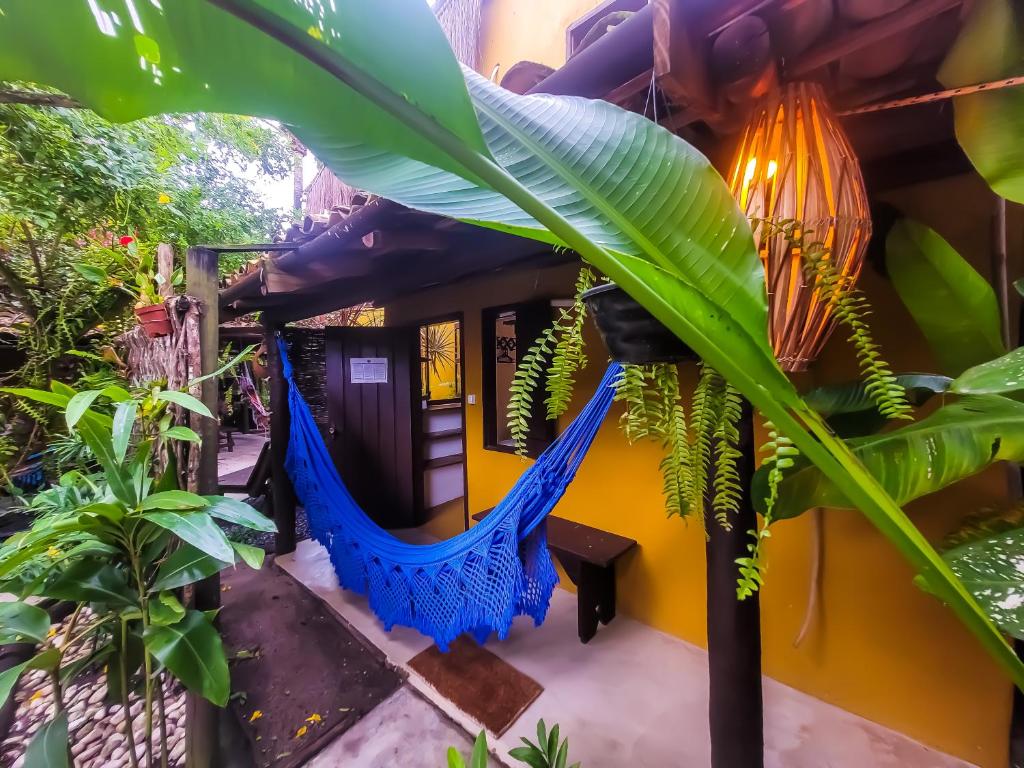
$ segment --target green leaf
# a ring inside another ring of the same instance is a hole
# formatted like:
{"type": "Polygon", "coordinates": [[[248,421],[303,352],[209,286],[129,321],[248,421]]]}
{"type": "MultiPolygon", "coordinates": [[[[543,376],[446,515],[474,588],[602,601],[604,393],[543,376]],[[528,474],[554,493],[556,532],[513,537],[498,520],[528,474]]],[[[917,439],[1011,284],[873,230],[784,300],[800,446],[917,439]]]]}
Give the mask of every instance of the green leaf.
{"type": "Polygon", "coordinates": [[[465,768],[465,763],[462,756],[455,747],[449,747],[447,751],[447,762],[448,768],[465,768]]]}
{"type": "Polygon", "coordinates": [[[549,768],[548,764],[542,752],[532,747],[518,747],[510,750],[509,755],[514,759],[527,765],[531,768],[549,768]]]}
{"type": "Polygon", "coordinates": [[[165,390],[157,393],[156,399],[176,404],[186,409],[207,417],[213,418],[212,414],[205,404],[195,397],[187,393],[173,390],[165,390]]]}
{"type": "Polygon", "coordinates": [[[253,354],[258,347],[256,344],[248,346],[226,363],[214,371],[210,373],[200,376],[189,381],[187,386],[190,388],[206,380],[219,377],[239,364],[252,358],[253,354]]]}
{"type": "Polygon", "coordinates": [[[68,721],[66,712],[61,712],[58,716],[41,727],[36,733],[26,749],[25,755],[24,768],[70,768],[69,753],[68,721]]]}
{"type": "Polygon", "coordinates": [[[68,429],[72,429],[85,414],[92,404],[101,394],[99,390],[88,390],[74,395],[69,401],[67,405],[65,418],[67,423],[68,429]]]}
{"type": "Polygon", "coordinates": [[[131,393],[123,387],[116,385],[110,385],[101,390],[101,396],[106,397],[113,402],[120,403],[133,399],[131,393]]]}
{"type": "Polygon", "coordinates": [[[147,651],[160,661],[185,687],[219,706],[226,705],[230,691],[230,683],[227,662],[220,636],[216,630],[201,612],[190,609],[183,620],[174,625],[148,627],[143,637],[147,651]]]}
{"type": "Polygon", "coordinates": [[[3,387],[0,391],[18,397],[65,409],[70,398],[68,395],[60,394],[48,391],[31,388],[3,387]]]}
{"type": "MultiPolygon", "coordinates": [[[[956,136],[959,143],[978,172],[999,196],[1018,203],[1024,202],[1024,157],[1019,138],[1024,132],[1024,94],[1017,87],[958,96],[953,100],[956,136]]],[[[1011,0],[983,0],[973,5],[973,10],[937,74],[945,88],[955,88],[1019,75],[1023,54],[1021,20],[1011,0]]]]}
{"type": "Polygon", "coordinates": [[[27,664],[27,668],[46,671],[56,670],[61,660],[61,651],[56,648],[51,647],[41,651],[34,656],[27,664]]]}
{"type": "Polygon", "coordinates": [[[559,727],[556,723],[551,729],[549,733],[547,745],[547,759],[552,763],[556,760],[559,743],[559,727]]]}
{"type": "Polygon", "coordinates": [[[96,283],[106,283],[109,278],[106,270],[101,267],[89,264],[81,263],[71,263],[72,268],[88,281],[96,283]]]}
{"type": "MultiPolygon", "coordinates": [[[[886,425],[889,420],[879,413],[875,400],[868,392],[868,383],[861,381],[834,385],[828,385],[816,388],[804,394],[805,402],[828,419],[828,423],[836,433],[845,438],[872,434],[886,425]]],[[[934,395],[948,390],[952,381],[949,377],[929,374],[902,374],[895,376],[895,380],[905,391],[909,402],[915,406],[921,406],[934,395]]]]}
{"type": "Polygon", "coordinates": [[[209,505],[205,511],[213,517],[251,529],[263,532],[277,532],[275,522],[244,502],[226,496],[204,496],[209,505]]]}
{"type": "Polygon", "coordinates": [[[136,506],[137,496],[130,474],[126,471],[116,455],[110,433],[92,419],[87,417],[80,420],[78,427],[78,431],[104,470],[106,480],[116,498],[131,507],[136,506]]]}
{"type": "Polygon", "coordinates": [[[950,550],[943,554],[944,559],[1001,629],[1018,639],[1024,639],[1024,570],[1019,566],[1024,560],[1024,528],[1015,528],[979,538],[950,550]]]}
{"type": "Polygon", "coordinates": [[[160,565],[151,591],[155,591],[175,589],[195,582],[212,575],[227,567],[230,563],[211,557],[204,552],[188,544],[184,544],[176,550],[160,565]]]}
{"type": "Polygon", "coordinates": [[[184,490],[168,490],[155,493],[144,499],[138,508],[142,510],[192,510],[206,508],[209,503],[206,498],[184,490]]]}
{"type": "Polygon", "coordinates": [[[11,667],[0,673],[0,706],[3,706],[7,701],[11,693],[14,689],[21,674],[27,667],[30,662],[27,661],[11,667]]]}
{"type": "Polygon", "coordinates": [[[951,390],[959,394],[999,394],[1018,391],[1024,389],[1024,347],[1020,347],[997,359],[970,368],[952,382],[951,390]]]}
{"type": "Polygon", "coordinates": [[[476,737],[471,757],[471,768],[487,768],[488,749],[486,735],[485,731],[482,730],[476,737]]]}
{"type": "Polygon", "coordinates": [[[161,591],[156,597],[149,602],[149,616],[151,624],[162,626],[174,625],[184,618],[186,611],[172,591],[161,591]]]}
{"type": "Polygon", "coordinates": [[[187,427],[181,426],[175,426],[163,431],[162,436],[166,439],[180,440],[195,443],[200,443],[202,438],[193,430],[187,427]]]}
{"type": "Polygon", "coordinates": [[[170,531],[179,538],[216,559],[230,564],[234,562],[234,554],[229,542],[223,532],[206,512],[191,512],[183,513],[171,511],[151,511],[144,514],[145,518],[170,531]]]}
{"type": "Polygon", "coordinates": [[[119,403],[115,411],[112,428],[112,444],[114,456],[118,463],[123,462],[129,446],[136,418],[138,407],[136,402],[129,400],[119,403]]]}
{"type": "Polygon", "coordinates": [[[263,549],[240,542],[235,541],[231,541],[231,545],[247,565],[254,570],[258,570],[262,567],[265,557],[265,553],[263,549]]]}
{"type": "MultiPolygon", "coordinates": [[[[978,396],[967,398],[939,409],[926,418],[902,428],[848,441],[854,452],[892,497],[903,503],[934,492],[984,469],[997,461],[1024,461],[1024,403],[997,396],[978,396]]],[[[793,468],[784,472],[775,513],[778,518],[793,517],[812,507],[851,507],[851,503],[837,485],[803,458],[797,458],[793,468]]],[[[754,474],[752,496],[756,510],[763,512],[767,493],[767,467],[754,474]]]]}
{"type": "Polygon", "coordinates": [[[0,644],[30,641],[42,642],[45,640],[50,627],[50,618],[47,612],[39,607],[18,601],[0,602],[0,644]]]}
{"type": "Polygon", "coordinates": [[[118,522],[123,519],[126,513],[124,506],[111,502],[94,502],[79,508],[77,512],[79,516],[97,516],[113,522],[118,522]]]}
{"type": "Polygon", "coordinates": [[[83,558],[73,563],[45,586],[44,592],[47,596],[79,602],[95,602],[117,606],[131,606],[137,604],[137,596],[129,586],[125,575],[113,566],[99,559],[83,558]]]}
{"type": "Polygon", "coordinates": [[[931,229],[915,221],[904,219],[894,225],[886,241],[886,265],[894,287],[923,333],[943,372],[955,377],[969,367],[1002,355],[1006,351],[1002,342],[999,306],[993,288],[944,239],[931,229]]]}

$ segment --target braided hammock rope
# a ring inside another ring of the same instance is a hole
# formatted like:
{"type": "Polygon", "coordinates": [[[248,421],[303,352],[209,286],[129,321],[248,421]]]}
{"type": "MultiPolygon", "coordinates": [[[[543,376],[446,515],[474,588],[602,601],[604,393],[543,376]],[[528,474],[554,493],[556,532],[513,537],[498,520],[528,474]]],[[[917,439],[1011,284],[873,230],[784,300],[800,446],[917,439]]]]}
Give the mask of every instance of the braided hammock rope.
{"type": "Polygon", "coordinates": [[[543,622],[557,577],[547,546],[545,518],[561,498],[583,460],[613,400],[613,383],[622,369],[616,362],[610,365],[592,398],[575,419],[523,475],[499,504],[478,525],[443,542],[417,546],[398,540],[373,522],[356,504],[339,476],[308,407],[294,383],[293,372],[283,341],[279,341],[291,419],[286,469],[307,515],[313,537],[327,549],[342,587],[368,596],[370,606],[389,631],[394,624],[412,627],[431,637],[442,651],[461,634],[469,631],[482,643],[494,632],[504,640],[516,615],[529,615],[538,626],[543,622]]]}

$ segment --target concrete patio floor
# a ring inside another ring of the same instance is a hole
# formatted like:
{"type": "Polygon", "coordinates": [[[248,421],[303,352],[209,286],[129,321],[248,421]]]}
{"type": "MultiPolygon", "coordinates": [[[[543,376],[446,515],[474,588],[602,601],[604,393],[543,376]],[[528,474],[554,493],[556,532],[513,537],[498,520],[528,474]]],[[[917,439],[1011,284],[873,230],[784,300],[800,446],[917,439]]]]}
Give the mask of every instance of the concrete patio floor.
{"type": "MultiPolygon", "coordinates": [[[[555,593],[546,623],[537,629],[526,619],[516,625],[507,641],[489,643],[487,648],[544,686],[544,691],[500,740],[490,737],[493,755],[502,756],[524,736],[532,736],[538,719],[558,724],[570,741],[570,761],[581,761],[585,768],[628,766],[656,768],[709,766],[710,758],[707,727],[707,664],[704,650],[620,615],[584,648],[576,637],[576,596],[559,589],[555,593]]],[[[482,728],[442,696],[408,666],[409,661],[432,642],[413,630],[400,627],[386,633],[362,597],[340,589],[324,548],[308,539],[292,554],[278,557],[274,562],[326,602],[341,618],[387,655],[390,662],[408,674],[408,684],[424,698],[413,697],[405,687],[308,764],[317,768],[340,765],[374,768],[397,765],[428,768],[443,765],[445,748],[462,740],[464,753],[469,747],[468,735],[482,728]],[[423,698],[463,728],[463,732],[428,706],[423,698]]],[[[896,732],[821,701],[771,679],[764,678],[766,762],[767,768],[968,768],[971,764],[928,748],[896,732]]]]}

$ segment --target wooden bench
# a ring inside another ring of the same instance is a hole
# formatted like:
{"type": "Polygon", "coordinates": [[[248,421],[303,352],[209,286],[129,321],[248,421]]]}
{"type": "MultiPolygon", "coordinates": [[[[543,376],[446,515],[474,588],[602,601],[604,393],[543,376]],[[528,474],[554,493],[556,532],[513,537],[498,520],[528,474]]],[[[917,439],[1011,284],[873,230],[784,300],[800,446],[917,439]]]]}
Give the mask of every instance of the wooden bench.
{"type": "MultiPolygon", "coordinates": [[[[581,642],[586,643],[596,635],[598,623],[607,624],[616,616],[616,589],[615,568],[617,560],[638,545],[635,540],[551,515],[547,519],[548,545],[577,589],[578,601],[578,634],[581,642]]],[[[474,520],[482,520],[492,509],[488,509],[473,515],[474,520]]]]}

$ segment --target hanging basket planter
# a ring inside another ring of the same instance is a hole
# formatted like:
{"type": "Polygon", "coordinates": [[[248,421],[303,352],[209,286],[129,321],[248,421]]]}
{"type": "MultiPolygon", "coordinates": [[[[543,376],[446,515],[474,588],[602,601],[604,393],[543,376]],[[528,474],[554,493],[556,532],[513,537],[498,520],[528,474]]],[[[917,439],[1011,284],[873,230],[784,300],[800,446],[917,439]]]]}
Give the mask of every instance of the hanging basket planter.
{"type": "Polygon", "coordinates": [[[139,323],[148,338],[157,338],[169,335],[172,331],[172,326],[166,305],[162,303],[138,307],[134,310],[139,323]]]}
{"type": "Polygon", "coordinates": [[[647,310],[614,283],[605,283],[584,292],[583,298],[614,361],[629,364],[674,363],[697,360],[696,354],[647,310]]]}

